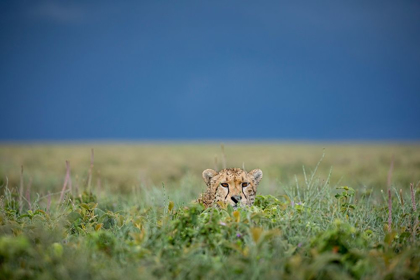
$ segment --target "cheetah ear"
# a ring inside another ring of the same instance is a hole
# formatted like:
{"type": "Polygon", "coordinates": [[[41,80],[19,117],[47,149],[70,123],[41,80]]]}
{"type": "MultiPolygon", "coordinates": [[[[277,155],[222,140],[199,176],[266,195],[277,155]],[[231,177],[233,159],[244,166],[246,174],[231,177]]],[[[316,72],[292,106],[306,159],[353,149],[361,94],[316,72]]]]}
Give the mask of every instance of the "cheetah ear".
{"type": "Polygon", "coordinates": [[[263,176],[263,172],[259,169],[255,169],[249,172],[249,173],[255,180],[256,184],[260,184],[259,183],[261,180],[263,176]]]}
{"type": "Polygon", "coordinates": [[[213,177],[218,174],[217,173],[215,170],[211,169],[207,169],[203,171],[202,175],[203,179],[208,186],[210,185],[210,181],[212,177],[213,177]]]}

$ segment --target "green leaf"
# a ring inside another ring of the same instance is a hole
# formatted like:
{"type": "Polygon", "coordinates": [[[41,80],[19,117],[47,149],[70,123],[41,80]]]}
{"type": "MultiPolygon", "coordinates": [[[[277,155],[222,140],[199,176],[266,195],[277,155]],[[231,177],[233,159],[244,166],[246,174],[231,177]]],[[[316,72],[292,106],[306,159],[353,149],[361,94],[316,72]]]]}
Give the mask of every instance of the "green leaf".
{"type": "Polygon", "coordinates": [[[85,209],[88,210],[90,210],[89,205],[85,203],[81,203],[80,206],[85,209]]]}
{"type": "Polygon", "coordinates": [[[67,217],[68,220],[72,223],[78,219],[82,217],[81,216],[78,212],[71,212],[67,217]]]}

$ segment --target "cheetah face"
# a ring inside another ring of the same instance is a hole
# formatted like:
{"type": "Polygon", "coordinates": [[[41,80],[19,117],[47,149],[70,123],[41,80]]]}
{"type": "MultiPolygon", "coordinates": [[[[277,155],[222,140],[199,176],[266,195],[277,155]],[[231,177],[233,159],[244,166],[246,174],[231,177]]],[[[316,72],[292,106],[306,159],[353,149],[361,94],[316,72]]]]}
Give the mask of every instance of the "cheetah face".
{"type": "Polygon", "coordinates": [[[212,204],[216,203],[220,201],[233,206],[233,207],[251,205],[254,203],[256,194],[257,187],[262,178],[263,174],[260,169],[255,169],[249,172],[247,172],[239,168],[232,168],[228,169],[224,169],[218,172],[211,169],[204,170],[202,176],[208,187],[207,193],[213,198],[212,204]]]}

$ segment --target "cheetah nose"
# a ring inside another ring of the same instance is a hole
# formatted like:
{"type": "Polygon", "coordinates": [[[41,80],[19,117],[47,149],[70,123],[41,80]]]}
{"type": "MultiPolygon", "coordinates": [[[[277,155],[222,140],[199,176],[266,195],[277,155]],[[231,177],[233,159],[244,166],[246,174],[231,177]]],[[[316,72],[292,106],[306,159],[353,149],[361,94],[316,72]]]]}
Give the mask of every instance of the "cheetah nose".
{"type": "Polygon", "coordinates": [[[237,203],[243,198],[239,195],[235,195],[230,198],[235,202],[233,203],[237,203]]]}

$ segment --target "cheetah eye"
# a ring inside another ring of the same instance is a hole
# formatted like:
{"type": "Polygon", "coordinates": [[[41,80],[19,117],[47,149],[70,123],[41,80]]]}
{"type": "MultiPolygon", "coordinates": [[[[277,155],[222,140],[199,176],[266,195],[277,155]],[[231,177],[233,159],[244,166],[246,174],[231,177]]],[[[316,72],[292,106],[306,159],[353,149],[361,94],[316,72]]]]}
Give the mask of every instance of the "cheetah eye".
{"type": "Polygon", "coordinates": [[[243,185],[242,186],[243,188],[248,187],[249,183],[245,182],[241,184],[243,185]]]}
{"type": "Polygon", "coordinates": [[[226,183],[221,183],[221,186],[225,188],[228,188],[229,185],[226,183]]]}

